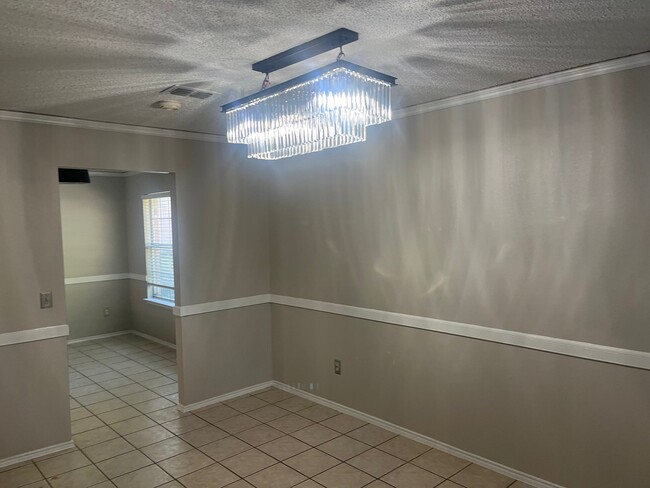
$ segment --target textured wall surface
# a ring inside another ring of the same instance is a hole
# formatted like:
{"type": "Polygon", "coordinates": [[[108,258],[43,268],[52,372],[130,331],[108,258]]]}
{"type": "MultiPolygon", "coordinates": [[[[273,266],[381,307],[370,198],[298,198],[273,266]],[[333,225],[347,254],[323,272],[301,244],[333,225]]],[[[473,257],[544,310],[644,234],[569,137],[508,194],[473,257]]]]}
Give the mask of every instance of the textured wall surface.
{"type": "MultiPolygon", "coordinates": [[[[296,159],[275,166],[271,229],[271,293],[415,315],[650,352],[650,222],[650,166],[647,127],[650,118],[649,67],[569,83],[403,119],[370,131],[374,141],[296,159]]],[[[316,393],[511,467],[572,488],[608,488],[612,486],[642,486],[650,476],[645,459],[650,458],[650,372],[403,327],[276,305],[272,306],[274,378],[304,389],[316,384],[316,393]],[[333,358],[342,359],[344,375],[333,375],[333,358]]]]}

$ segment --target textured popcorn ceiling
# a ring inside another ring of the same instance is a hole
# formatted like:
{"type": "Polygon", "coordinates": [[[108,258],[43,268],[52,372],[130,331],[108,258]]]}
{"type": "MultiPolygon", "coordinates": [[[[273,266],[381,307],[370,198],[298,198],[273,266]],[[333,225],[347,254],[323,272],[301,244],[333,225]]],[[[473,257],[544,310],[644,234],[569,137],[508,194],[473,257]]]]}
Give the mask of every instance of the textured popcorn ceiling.
{"type": "MultiPolygon", "coordinates": [[[[650,0],[410,0],[308,1],[120,0],[3,0],[0,4],[0,109],[26,111],[85,119],[223,134],[225,122],[218,105],[258,90],[263,77],[249,68],[254,62],[343,26],[360,32],[360,41],[345,47],[348,60],[398,77],[399,86],[394,89],[394,108],[405,107],[569,68],[650,50],[650,0]],[[150,108],[152,103],[165,97],[158,92],[173,84],[185,84],[219,92],[218,96],[206,101],[182,98],[183,108],[179,113],[150,108]]],[[[275,83],[335,60],[335,51],[272,74],[271,79],[275,83]]]]}

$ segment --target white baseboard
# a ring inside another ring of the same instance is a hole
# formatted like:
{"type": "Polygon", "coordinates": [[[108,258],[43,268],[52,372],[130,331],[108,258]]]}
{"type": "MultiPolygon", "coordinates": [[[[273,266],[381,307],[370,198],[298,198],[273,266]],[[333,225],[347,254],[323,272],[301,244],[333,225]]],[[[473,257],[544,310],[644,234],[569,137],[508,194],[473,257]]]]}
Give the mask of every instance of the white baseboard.
{"type": "Polygon", "coordinates": [[[555,484],[471,453],[452,446],[410,430],[335,402],[323,398],[274,380],[272,384],[277,388],[317,403],[334,409],[407,438],[435,448],[439,450],[523,482],[537,488],[565,488],[560,485],[555,484]]]}
{"type": "Polygon", "coordinates": [[[178,404],[178,410],[183,413],[194,411],[203,408],[235,398],[244,395],[256,392],[275,385],[275,381],[268,381],[240,389],[232,392],[187,405],[178,404]]]}
{"type": "Polygon", "coordinates": [[[129,330],[129,333],[133,334],[151,341],[168,347],[172,349],[176,349],[176,344],[171,343],[142,332],[135,330],[131,329],[133,330],[129,330]]]}
{"type": "Polygon", "coordinates": [[[171,348],[176,350],[176,345],[172,343],[159,339],[155,337],[133,329],[118,331],[116,332],[91,336],[69,340],[67,344],[74,344],[109,338],[123,335],[132,334],[149,340],[171,348]]]}
{"type": "Polygon", "coordinates": [[[24,453],[0,460],[0,468],[2,468],[34,459],[44,456],[58,453],[75,447],[73,441],[66,442],[24,453]]]}
{"type": "Polygon", "coordinates": [[[68,344],[74,344],[92,341],[97,340],[114,337],[133,333],[133,330],[125,330],[109,333],[85,337],[68,340],[68,344]]]}

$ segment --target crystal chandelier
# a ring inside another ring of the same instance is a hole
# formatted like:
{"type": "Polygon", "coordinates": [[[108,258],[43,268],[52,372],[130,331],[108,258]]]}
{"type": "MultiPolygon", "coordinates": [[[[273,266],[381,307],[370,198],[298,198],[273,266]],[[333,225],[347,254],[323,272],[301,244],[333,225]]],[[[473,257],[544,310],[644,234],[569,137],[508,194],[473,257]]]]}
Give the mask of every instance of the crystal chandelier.
{"type": "Polygon", "coordinates": [[[339,30],[309,42],[256,64],[253,68],[267,73],[262,91],[222,106],[222,111],[226,113],[228,142],[248,144],[248,157],[273,160],[314,152],[366,140],[366,127],[391,120],[391,90],[396,78],[343,60],[341,33],[359,35],[346,29],[339,30]],[[275,86],[268,87],[268,72],[293,63],[332,48],[332,42],[337,42],[341,51],[336,62],[275,86]],[[322,42],[330,35],[329,43],[322,42]]]}

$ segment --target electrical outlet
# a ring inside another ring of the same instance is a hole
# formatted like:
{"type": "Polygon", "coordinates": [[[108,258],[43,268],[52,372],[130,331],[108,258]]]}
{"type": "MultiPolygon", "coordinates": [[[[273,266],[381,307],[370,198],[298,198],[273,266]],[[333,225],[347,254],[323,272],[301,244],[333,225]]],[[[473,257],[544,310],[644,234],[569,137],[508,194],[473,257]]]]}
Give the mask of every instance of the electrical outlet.
{"type": "Polygon", "coordinates": [[[42,309],[51,308],[53,307],[52,294],[52,293],[53,292],[50,291],[46,292],[40,293],[40,308],[42,309]]]}
{"type": "Polygon", "coordinates": [[[109,307],[105,307],[103,310],[103,316],[105,317],[109,317],[111,315],[111,311],[109,307]]]}
{"type": "Polygon", "coordinates": [[[335,359],[334,362],[334,373],[338,375],[341,375],[341,361],[337,359],[335,359]]]}

